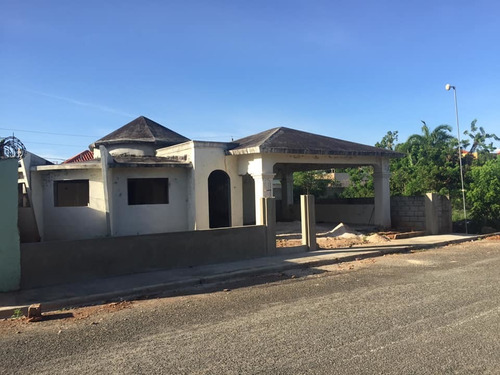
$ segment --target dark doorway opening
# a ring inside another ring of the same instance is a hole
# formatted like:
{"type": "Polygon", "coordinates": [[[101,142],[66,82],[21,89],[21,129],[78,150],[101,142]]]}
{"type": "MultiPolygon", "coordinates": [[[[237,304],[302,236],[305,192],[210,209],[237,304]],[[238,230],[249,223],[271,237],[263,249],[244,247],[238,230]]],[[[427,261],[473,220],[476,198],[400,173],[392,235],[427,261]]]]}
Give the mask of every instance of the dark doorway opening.
{"type": "Polygon", "coordinates": [[[255,200],[255,183],[253,178],[248,174],[247,174],[242,177],[243,187],[243,225],[256,225],[255,200]]]}
{"type": "Polygon", "coordinates": [[[221,170],[216,170],[211,173],[208,179],[209,201],[209,222],[210,228],[231,227],[231,215],[230,192],[230,179],[227,173],[221,170]]]}

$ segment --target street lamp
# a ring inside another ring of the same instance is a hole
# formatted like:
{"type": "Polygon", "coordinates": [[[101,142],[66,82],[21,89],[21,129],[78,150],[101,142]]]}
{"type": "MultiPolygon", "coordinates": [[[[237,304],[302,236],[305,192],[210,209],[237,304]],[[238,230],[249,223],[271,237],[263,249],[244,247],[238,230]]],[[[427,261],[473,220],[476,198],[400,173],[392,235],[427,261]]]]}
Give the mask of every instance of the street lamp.
{"type": "Polygon", "coordinates": [[[467,225],[466,205],[465,200],[465,195],[464,182],[462,162],[461,142],[460,137],[459,121],[457,100],[456,87],[446,83],[445,88],[448,91],[453,88],[454,92],[454,98],[456,118],[457,128],[458,148],[458,152],[460,169],[461,185],[462,189],[463,207],[464,217],[465,229],[465,233],[468,234],[467,225]]]}

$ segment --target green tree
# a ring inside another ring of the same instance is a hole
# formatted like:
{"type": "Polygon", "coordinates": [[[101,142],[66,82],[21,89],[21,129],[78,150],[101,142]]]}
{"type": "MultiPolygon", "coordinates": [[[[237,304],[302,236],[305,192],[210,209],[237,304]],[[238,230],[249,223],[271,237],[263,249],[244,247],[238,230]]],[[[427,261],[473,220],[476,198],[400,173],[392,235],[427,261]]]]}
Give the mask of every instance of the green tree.
{"type": "Polygon", "coordinates": [[[374,147],[382,148],[390,150],[394,150],[398,140],[398,131],[388,131],[386,135],[383,137],[381,141],[376,143],[374,147]]]}
{"type": "MultiPolygon", "coordinates": [[[[447,125],[441,125],[432,130],[422,121],[421,133],[411,135],[406,142],[399,144],[394,144],[398,134],[394,131],[388,132],[376,146],[394,150],[404,154],[403,158],[391,159],[391,195],[421,195],[427,192],[435,192],[450,196],[454,208],[458,210],[462,208],[462,201],[458,147],[458,141],[451,133],[452,128],[447,125]]],[[[498,184],[500,179],[498,167],[499,161],[490,153],[495,149],[492,140],[500,140],[495,134],[486,132],[484,128],[477,126],[477,120],[473,120],[469,130],[464,131],[465,139],[461,140],[461,146],[470,152],[462,158],[466,195],[471,217],[480,224],[496,225],[500,230],[500,197],[498,184]]]]}
{"type": "Polygon", "coordinates": [[[447,125],[441,125],[431,130],[423,120],[422,133],[411,135],[406,142],[396,145],[395,150],[405,154],[404,158],[394,160],[391,164],[391,190],[394,195],[421,195],[427,192],[437,192],[443,194],[448,194],[454,191],[459,180],[458,167],[458,154],[455,150],[458,144],[456,140],[451,134],[451,127],[447,125]]]}
{"type": "Polygon", "coordinates": [[[482,225],[490,225],[500,229],[500,156],[495,159],[487,161],[483,166],[472,166],[470,173],[471,175],[471,180],[467,194],[467,198],[470,209],[470,216],[482,225]]]}
{"type": "Polygon", "coordinates": [[[475,152],[482,153],[489,153],[494,152],[495,148],[491,140],[488,144],[487,142],[492,139],[500,142],[500,138],[496,134],[492,133],[486,133],[483,127],[476,127],[477,119],[474,119],[471,123],[470,130],[465,130],[463,134],[469,137],[471,140],[464,140],[463,145],[466,150],[469,145],[470,149],[467,151],[471,154],[475,152]]]}
{"type": "Polygon", "coordinates": [[[357,168],[350,168],[346,169],[346,172],[349,173],[350,185],[344,189],[340,196],[342,198],[361,198],[374,197],[373,172],[373,168],[368,166],[365,166],[357,168]]]}
{"type": "Polygon", "coordinates": [[[296,197],[302,194],[311,194],[318,198],[324,195],[328,186],[329,180],[323,177],[324,172],[320,171],[305,171],[303,172],[294,172],[293,176],[294,186],[294,196],[296,197]]]}

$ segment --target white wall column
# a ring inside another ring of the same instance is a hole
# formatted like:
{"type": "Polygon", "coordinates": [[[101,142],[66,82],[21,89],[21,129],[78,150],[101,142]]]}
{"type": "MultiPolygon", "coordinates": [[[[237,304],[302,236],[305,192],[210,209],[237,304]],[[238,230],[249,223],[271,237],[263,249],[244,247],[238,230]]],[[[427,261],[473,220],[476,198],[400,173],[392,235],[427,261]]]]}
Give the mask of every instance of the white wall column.
{"type": "Polygon", "coordinates": [[[374,224],[383,228],[388,228],[391,226],[390,205],[390,185],[389,181],[390,177],[389,163],[389,159],[382,159],[378,165],[374,165],[374,198],[374,224]]]}
{"type": "Polygon", "coordinates": [[[263,225],[260,198],[269,198],[273,197],[273,179],[275,175],[274,173],[263,173],[261,174],[251,174],[255,182],[255,197],[256,219],[256,225],[263,225]]]}
{"type": "Polygon", "coordinates": [[[106,148],[102,144],[99,148],[101,159],[102,177],[102,181],[104,193],[104,197],[106,220],[106,236],[113,236],[115,232],[113,216],[113,187],[112,174],[108,166],[113,162],[113,159],[106,148]]]}

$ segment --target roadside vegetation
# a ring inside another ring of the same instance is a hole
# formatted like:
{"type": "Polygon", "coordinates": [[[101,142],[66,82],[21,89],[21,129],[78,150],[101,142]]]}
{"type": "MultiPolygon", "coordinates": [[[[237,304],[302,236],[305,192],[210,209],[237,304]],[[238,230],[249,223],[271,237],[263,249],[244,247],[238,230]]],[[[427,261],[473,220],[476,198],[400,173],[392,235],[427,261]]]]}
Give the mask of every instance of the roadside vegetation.
{"type": "MultiPolygon", "coordinates": [[[[404,155],[404,157],[392,159],[390,164],[391,174],[390,186],[392,196],[420,196],[432,191],[450,197],[453,209],[453,219],[458,231],[463,225],[463,206],[459,162],[458,139],[452,135],[452,127],[448,125],[440,125],[432,129],[422,120],[421,132],[410,136],[405,142],[398,143],[398,131],[390,131],[374,146],[395,151],[404,155]]],[[[500,231],[500,155],[494,154],[493,141],[500,139],[496,134],[486,132],[484,128],[477,125],[477,120],[473,120],[461,138],[462,157],[468,224],[470,232],[478,232],[486,226],[500,231]]],[[[347,168],[341,171],[349,174],[350,185],[336,192],[336,198],[362,198],[373,197],[373,175],[370,167],[360,167],[358,168],[347,168]]],[[[294,173],[295,194],[309,192],[319,198],[324,197],[328,187],[333,184],[326,179],[327,174],[323,171],[294,173]]]]}

